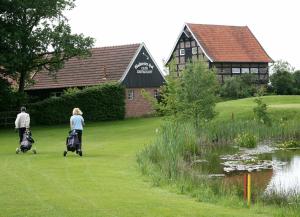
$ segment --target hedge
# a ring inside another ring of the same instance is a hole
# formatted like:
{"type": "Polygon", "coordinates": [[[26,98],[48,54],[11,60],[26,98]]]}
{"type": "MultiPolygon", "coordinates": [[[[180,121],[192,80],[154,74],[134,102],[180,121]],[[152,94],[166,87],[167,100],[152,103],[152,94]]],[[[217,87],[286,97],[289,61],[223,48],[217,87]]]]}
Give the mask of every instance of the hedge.
{"type": "Polygon", "coordinates": [[[43,124],[47,125],[65,123],[69,123],[69,121],[73,108],[77,107],[81,109],[83,113],[83,116],[86,121],[102,121],[124,119],[125,113],[125,88],[119,84],[105,84],[100,86],[89,87],[77,92],[65,94],[60,97],[55,97],[49,98],[40,102],[28,105],[28,110],[30,114],[32,123],[37,124],[43,124]]]}

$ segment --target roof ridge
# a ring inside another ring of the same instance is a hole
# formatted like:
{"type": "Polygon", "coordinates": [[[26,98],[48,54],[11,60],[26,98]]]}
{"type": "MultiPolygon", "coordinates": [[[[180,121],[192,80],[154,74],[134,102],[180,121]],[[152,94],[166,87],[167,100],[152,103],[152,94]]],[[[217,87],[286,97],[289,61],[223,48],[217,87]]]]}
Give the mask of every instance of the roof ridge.
{"type": "Polygon", "coordinates": [[[103,47],[99,46],[91,48],[92,49],[96,49],[111,48],[118,48],[122,47],[135,46],[139,46],[143,43],[134,43],[130,44],[125,44],[119,45],[115,45],[101,46],[103,47]]]}
{"type": "Polygon", "coordinates": [[[208,24],[194,23],[188,23],[188,22],[185,24],[190,25],[195,25],[210,26],[216,26],[231,27],[243,27],[244,28],[248,26],[246,25],[229,25],[215,24],[208,24]]]}

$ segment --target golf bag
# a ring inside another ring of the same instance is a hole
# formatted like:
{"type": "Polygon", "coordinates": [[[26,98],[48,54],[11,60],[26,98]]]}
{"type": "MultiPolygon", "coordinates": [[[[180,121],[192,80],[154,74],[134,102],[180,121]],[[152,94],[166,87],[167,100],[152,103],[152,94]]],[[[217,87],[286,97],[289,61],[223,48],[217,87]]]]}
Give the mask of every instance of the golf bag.
{"type": "Polygon", "coordinates": [[[80,145],[80,143],[77,132],[74,130],[73,130],[69,132],[69,135],[66,140],[67,151],[71,151],[73,152],[77,150],[78,150],[78,149],[80,145]]]}
{"type": "Polygon", "coordinates": [[[21,141],[19,150],[23,152],[24,153],[30,150],[31,150],[32,146],[33,142],[34,144],[34,138],[33,140],[32,135],[30,131],[26,131],[23,135],[22,141],[21,141]]]}

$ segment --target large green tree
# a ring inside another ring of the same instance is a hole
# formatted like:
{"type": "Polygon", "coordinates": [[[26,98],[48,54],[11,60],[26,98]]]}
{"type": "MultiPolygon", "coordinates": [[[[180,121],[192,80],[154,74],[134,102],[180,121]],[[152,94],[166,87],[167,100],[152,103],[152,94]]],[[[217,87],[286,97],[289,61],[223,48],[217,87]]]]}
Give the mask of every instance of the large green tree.
{"type": "Polygon", "coordinates": [[[73,57],[77,56],[81,57],[89,55],[89,50],[94,43],[94,39],[90,37],[85,37],[81,34],[72,34],[70,26],[67,19],[63,14],[64,11],[73,9],[75,7],[74,0],[0,0],[0,70],[2,75],[8,75],[18,80],[19,86],[19,92],[24,92],[25,82],[29,81],[32,73],[38,71],[45,70],[52,74],[62,67],[67,60],[73,57]]]}
{"type": "Polygon", "coordinates": [[[217,100],[216,93],[219,87],[219,84],[217,80],[215,71],[208,68],[207,64],[200,61],[194,61],[186,64],[185,69],[178,74],[174,67],[174,63],[170,63],[170,71],[168,76],[166,85],[162,87],[161,94],[162,99],[161,102],[155,104],[157,110],[158,110],[163,114],[180,121],[183,120],[190,120],[198,129],[205,122],[211,119],[215,116],[215,105],[217,100]]]}

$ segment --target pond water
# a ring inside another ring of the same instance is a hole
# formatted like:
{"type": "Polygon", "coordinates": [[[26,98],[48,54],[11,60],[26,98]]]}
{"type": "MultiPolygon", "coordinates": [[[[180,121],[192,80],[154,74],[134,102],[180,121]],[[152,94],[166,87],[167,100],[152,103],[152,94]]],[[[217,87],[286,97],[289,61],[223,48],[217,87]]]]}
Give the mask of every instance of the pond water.
{"type": "MultiPolygon", "coordinates": [[[[273,163],[273,169],[261,169],[258,171],[251,171],[252,179],[253,190],[258,190],[261,192],[270,193],[274,193],[287,196],[292,195],[300,195],[300,150],[277,150],[270,153],[264,153],[255,155],[258,160],[262,160],[267,161],[273,163]]],[[[209,156],[207,162],[203,162],[195,167],[204,172],[211,174],[225,174],[224,181],[225,185],[227,184],[240,186],[242,189],[243,183],[243,179],[244,175],[248,171],[230,172],[224,172],[224,167],[223,163],[227,160],[222,160],[220,156],[225,153],[233,154],[238,152],[238,150],[234,148],[230,150],[224,150],[220,149],[215,151],[215,153],[209,156]]]]}
{"type": "Polygon", "coordinates": [[[266,188],[266,192],[274,192],[281,195],[299,195],[300,193],[300,151],[298,150],[296,151],[278,151],[271,155],[272,159],[272,160],[281,161],[285,161],[288,163],[287,164],[281,167],[275,168],[273,169],[273,173],[268,183],[266,188]]]}

